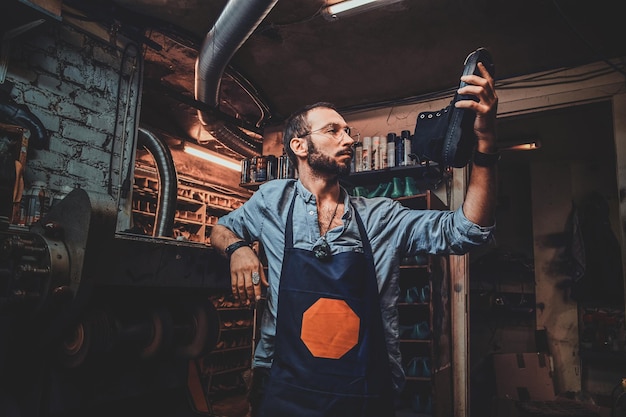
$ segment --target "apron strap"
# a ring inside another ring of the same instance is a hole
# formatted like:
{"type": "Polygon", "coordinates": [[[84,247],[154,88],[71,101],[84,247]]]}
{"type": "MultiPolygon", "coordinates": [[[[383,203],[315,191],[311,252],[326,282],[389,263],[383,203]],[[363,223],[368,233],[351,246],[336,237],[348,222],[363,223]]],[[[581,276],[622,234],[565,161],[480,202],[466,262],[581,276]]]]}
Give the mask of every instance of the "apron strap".
{"type": "Polygon", "coordinates": [[[373,256],[370,242],[365,229],[362,219],[357,210],[354,206],[350,203],[355,215],[355,219],[358,226],[365,255],[369,257],[373,262],[373,256]]]}
{"type": "Polygon", "coordinates": [[[295,201],[297,193],[296,187],[294,185],[294,192],[291,203],[289,208],[285,232],[285,249],[289,248],[293,248],[293,213],[295,201]]]}

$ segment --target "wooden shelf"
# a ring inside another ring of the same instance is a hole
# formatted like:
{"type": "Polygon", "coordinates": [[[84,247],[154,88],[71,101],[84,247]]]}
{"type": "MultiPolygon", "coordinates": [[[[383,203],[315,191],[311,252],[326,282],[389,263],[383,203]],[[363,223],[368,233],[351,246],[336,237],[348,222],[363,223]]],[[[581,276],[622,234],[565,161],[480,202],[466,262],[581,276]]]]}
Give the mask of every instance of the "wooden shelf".
{"type": "Polygon", "coordinates": [[[252,346],[251,344],[247,344],[247,345],[240,346],[228,348],[226,348],[216,349],[209,353],[213,355],[215,354],[226,353],[240,351],[242,350],[251,351],[252,346]]]}
{"type": "Polygon", "coordinates": [[[438,165],[434,163],[426,165],[414,165],[388,168],[381,170],[376,170],[356,172],[351,173],[348,177],[342,178],[342,184],[347,188],[351,188],[355,186],[363,186],[381,183],[390,181],[395,177],[414,177],[418,186],[425,190],[436,188],[442,181],[443,177],[443,173],[438,165]]]}
{"type": "MultiPolygon", "coordinates": [[[[176,215],[174,220],[175,238],[185,238],[191,242],[197,242],[210,246],[210,233],[218,218],[240,206],[245,202],[245,198],[231,194],[226,190],[222,192],[207,185],[194,182],[188,179],[184,180],[179,179],[176,204],[176,215]]],[[[132,212],[134,216],[140,216],[148,221],[141,223],[148,235],[154,226],[151,220],[155,218],[158,198],[158,181],[154,168],[142,166],[136,168],[133,189],[133,195],[132,212]]]]}
{"type": "Polygon", "coordinates": [[[422,307],[422,308],[431,306],[430,305],[430,303],[420,302],[416,303],[412,303],[401,302],[397,303],[398,307],[422,307]]]}
{"type": "Polygon", "coordinates": [[[219,316],[220,324],[218,348],[210,352],[202,358],[201,365],[203,378],[202,382],[206,392],[213,393],[217,390],[224,394],[237,391],[240,386],[240,379],[243,372],[251,369],[251,364],[253,349],[253,325],[254,311],[251,307],[238,304],[230,295],[224,295],[211,297],[219,316]],[[223,323],[231,323],[230,327],[225,327],[223,323]]]}
{"type": "Polygon", "coordinates": [[[247,366],[243,366],[231,368],[226,369],[218,371],[213,371],[209,373],[213,376],[242,372],[251,368],[250,367],[249,365],[247,366]]]}

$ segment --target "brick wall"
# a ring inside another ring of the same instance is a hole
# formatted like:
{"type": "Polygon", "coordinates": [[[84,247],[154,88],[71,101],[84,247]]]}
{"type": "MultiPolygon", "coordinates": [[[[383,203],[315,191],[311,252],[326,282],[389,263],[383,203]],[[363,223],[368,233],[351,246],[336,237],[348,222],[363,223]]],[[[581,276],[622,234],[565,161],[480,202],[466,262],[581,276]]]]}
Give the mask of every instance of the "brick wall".
{"type": "Polygon", "coordinates": [[[26,105],[50,133],[50,145],[48,150],[30,149],[25,175],[26,187],[34,181],[45,181],[51,191],[59,190],[63,185],[78,186],[95,193],[109,193],[115,201],[120,184],[125,176],[132,157],[139,81],[134,48],[122,49],[87,36],[71,27],[48,22],[13,39],[10,45],[7,76],[1,88],[8,92],[17,103],[26,105]]]}

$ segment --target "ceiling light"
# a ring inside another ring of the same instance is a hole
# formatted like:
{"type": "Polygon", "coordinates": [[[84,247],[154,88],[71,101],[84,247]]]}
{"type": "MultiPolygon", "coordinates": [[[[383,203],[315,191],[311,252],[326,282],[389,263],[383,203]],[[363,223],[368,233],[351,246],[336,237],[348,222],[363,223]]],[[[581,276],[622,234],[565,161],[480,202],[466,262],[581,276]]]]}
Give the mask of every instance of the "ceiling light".
{"type": "Polygon", "coordinates": [[[330,5],[323,9],[323,15],[328,20],[332,20],[345,17],[359,13],[376,8],[399,2],[404,0],[343,0],[345,1],[330,5]]]}
{"type": "Polygon", "coordinates": [[[225,158],[218,154],[198,147],[192,145],[186,144],[184,148],[184,152],[188,154],[192,155],[205,160],[222,166],[233,170],[239,172],[241,171],[241,163],[235,161],[230,159],[225,158]]]}

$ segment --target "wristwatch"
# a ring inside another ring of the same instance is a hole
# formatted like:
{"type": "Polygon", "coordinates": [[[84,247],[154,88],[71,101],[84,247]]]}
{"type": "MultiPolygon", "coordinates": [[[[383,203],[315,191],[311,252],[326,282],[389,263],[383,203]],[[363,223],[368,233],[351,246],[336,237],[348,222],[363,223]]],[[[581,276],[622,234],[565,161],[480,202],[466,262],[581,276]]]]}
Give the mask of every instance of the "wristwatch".
{"type": "Polygon", "coordinates": [[[249,246],[248,243],[243,240],[239,240],[231,244],[225,249],[225,253],[229,259],[235,251],[244,246],[249,246]]]}
{"type": "Polygon", "coordinates": [[[473,156],[473,161],[474,165],[484,167],[490,167],[495,166],[500,159],[500,152],[492,153],[483,153],[476,150],[473,156]]]}

